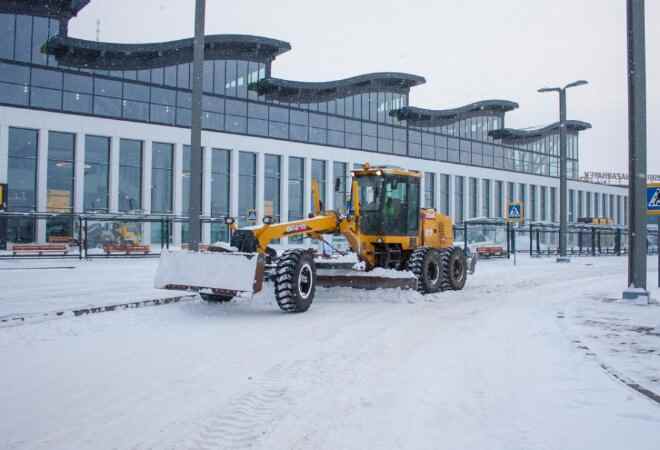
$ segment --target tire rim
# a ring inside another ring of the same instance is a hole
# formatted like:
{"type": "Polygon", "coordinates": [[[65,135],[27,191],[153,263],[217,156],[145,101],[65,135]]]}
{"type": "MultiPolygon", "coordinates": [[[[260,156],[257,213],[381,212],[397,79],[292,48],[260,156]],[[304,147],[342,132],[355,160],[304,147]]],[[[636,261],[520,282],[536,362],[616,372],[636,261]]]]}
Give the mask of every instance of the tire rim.
{"type": "Polygon", "coordinates": [[[303,299],[307,299],[310,295],[313,287],[313,272],[311,266],[308,264],[304,264],[301,268],[299,273],[298,282],[298,290],[300,295],[303,299]]]}
{"type": "Polygon", "coordinates": [[[436,284],[439,279],[440,275],[440,269],[439,265],[435,262],[431,261],[428,266],[427,269],[426,277],[429,283],[429,284],[433,285],[436,284]]]}

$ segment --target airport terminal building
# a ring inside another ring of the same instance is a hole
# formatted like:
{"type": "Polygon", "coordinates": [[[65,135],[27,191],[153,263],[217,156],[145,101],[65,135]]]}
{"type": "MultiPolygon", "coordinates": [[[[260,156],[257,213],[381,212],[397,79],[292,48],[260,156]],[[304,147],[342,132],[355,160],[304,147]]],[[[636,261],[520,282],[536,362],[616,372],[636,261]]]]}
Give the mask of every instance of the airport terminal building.
{"type": "MultiPolygon", "coordinates": [[[[508,201],[523,200],[528,221],[559,222],[559,123],[536,129],[519,130],[506,128],[506,115],[520,105],[507,100],[482,100],[454,109],[423,109],[414,106],[414,87],[426,82],[422,76],[404,73],[370,73],[336,81],[306,82],[277,78],[276,57],[292,49],[289,43],[270,38],[244,35],[210,35],[206,37],[204,72],[203,124],[203,215],[210,217],[236,216],[244,224],[253,210],[259,222],[265,214],[281,221],[303,218],[311,209],[311,178],[319,180],[322,199],[327,209],[345,209],[351,171],[357,164],[393,165],[424,172],[422,204],[452,216],[457,223],[475,217],[503,217],[508,201]]],[[[68,23],[90,0],[1,0],[0,5],[0,182],[8,185],[7,211],[17,212],[56,212],[186,216],[188,208],[191,158],[190,148],[192,39],[150,44],[116,44],[69,38],[68,23]]],[[[611,217],[615,223],[625,225],[628,204],[626,188],[577,181],[579,170],[579,135],[591,126],[587,122],[568,120],[569,222],[585,216],[611,217]]],[[[9,218],[6,225],[7,242],[46,242],[51,235],[66,235],[73,222],[65,216],[51,219],[9,218]]],[[[204,241],[225,238],[226,226],[220,222],[204,224],[204,241]]],[[[186,239],[186,224],[176,223],[171,237],[175,244],[186,239]]],[[[142,239],[149,243],[160,224],[151,224],[142,231],[142,239]]]]}

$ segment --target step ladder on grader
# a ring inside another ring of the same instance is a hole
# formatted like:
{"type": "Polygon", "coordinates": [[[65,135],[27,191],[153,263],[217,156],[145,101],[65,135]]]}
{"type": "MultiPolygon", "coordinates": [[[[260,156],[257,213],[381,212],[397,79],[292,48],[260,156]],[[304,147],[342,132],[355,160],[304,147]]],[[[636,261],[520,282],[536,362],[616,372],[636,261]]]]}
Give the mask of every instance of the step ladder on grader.
{"type": "Polygon", "coordinates": [[[367,164],[353,172],[350,206],[346,214],[322,210],[316,182],[312,185],[314,210],[307,219],[275,224],[270,216],[265,216],[263,225],[238,229],[230,219],[231,245],[211,245],[206,252],[178,251],[162,251],[155,282],[157,288],[197,291],[207,301],[228,301],[240,293],[261,292],[265,279],[273,281],[277,303],[283,312],[295,313],[307,311],[313,301],[317,284],[324,286],[345,286],[363,288],[412,288],[424,294],[463,289],[469,272],[473,272],[476,261],[468,250],[454,245],[452,219],[431,209],[420,209],[420,188],[421,172],[389,167],[371,167],[367,164]],[[315,261],[314,250],[296,248],[287,250],[280,255],[269,245],[276,239],[298,236],[320,239],[331,234],[343,235],[360,262],[364,272],[323,275],[316,272],[322,266],[315,261]],[[372,277],[368,273],[377,268],[408,272],[410,277],[389,277],[378,274],[372,277]]]}

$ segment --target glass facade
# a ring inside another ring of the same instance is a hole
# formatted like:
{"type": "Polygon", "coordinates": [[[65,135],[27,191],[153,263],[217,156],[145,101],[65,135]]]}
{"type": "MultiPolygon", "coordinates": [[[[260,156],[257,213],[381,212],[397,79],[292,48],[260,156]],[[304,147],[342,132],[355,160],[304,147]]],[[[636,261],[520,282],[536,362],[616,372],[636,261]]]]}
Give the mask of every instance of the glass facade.
{"type": "Polygon", "coordinates": [[[550,212],[551,216],[550,220],[553,222],[557,222],[558,220],[557,209],[557,190],[555,187],[551,187],[550,190],[550,212]]]}
{"type": "MultiPolygon", "coordinates": [[[[8,211],[22,212],[37,211],[37,170],[38,148],[38,131],[34,130],[18,128],[9,128],[8,145],[8,192],[7,205],[8,211]]],[[[35,239],[35,221],[31,219],[9,218],[7,224],[7,241],[20,243],[31,242],[35,239]]]]}
{"type": "Polygon", "coordinates": [[[84,210],[90,212],[107,212],[109,207],[109,182],[110,160],[110,151],[111,139],[108,137],[85,135],[85,164],[84,187],[84,210]]]}
{"type": "Polygon", "coordinates": [[[192,153],[190,145],[184,145],[182,148],[182,214],[186,216],[190,214],[190,199],[191,179],[192,153]]]}
{"type": "Polygon", "coordinates": [[[584,192],[582,191],[578,191],[577,216],[578,219],[582,217],[584,217],[584,192]]]}
{"type": "Polygon", "coordinates": [[[593,203],[594,209],[593,207],[595,217],[599,217],[601,216],[600,205],[600,194],[595,192],[594,197],[593,203]]]}
{"type": "Polygon", "coordinates": [[[469,218],[476,218],[478,215],[478,179],[470,176],[469,181],[469,218]]]}
{"type": "Polygon", "coordinates": [[[481,216],[487,218],[491,217],[491,181],[485,178],[482,182],[482,207],[481,216]]]}
{"type": "Polygon", "coordinates": [[[547,200],[548,202],[547,193],[547,187],[545,186],[541,186],[540,191],[540,220],[543,221],[548,221],[548,217],[547,200]]]}
{"type": "MultiPolygon", "coordinates": [[[[288,220],[290,221],[303,219],[304,215],[304,185],[305,181],[304,158],[291,157],[289,158],[288,201],[288,220]]],[[[289,242],[301,242],[302,238],[290,238],[289,242]]]]}
{"type": "Polygon", "coordinates": [[[141,210],[142,172],[142,141],[124,139],[120,139],[120,146],[119,177],[119,211],[125,212],[141,210]]]}
{"type": "Polygon", "coordinates": [[[568,216],[568,222],[571,223],[575,223],[576,221],[575,208],[575,194],[576,194],[574,190],[569,190],[569,195],[568,216]]]}
{"type": "MultiPolygon", "coordinates": [[[[320,202],[321,200],[322,209],[325,209],[326,201],[327,182],[326,167],[327,165],[325,161],[313,159],[311,168],[312,172],[312,179],[318,183],[320,202]]],[[[313,198],[312,202],[310,210],[314,209],[313,208],[313,198]]]]}
{"type": "Polygon", "coordinates": [[[173,188],[174,170],[173,166],[174,160],[174,145],[172,144],[154,142],[152,145],[152,169],[151,192],[151,213],[171,213],[173,210],[173,188]]]}
{"type": "Polygon", "coordinates": [[[334,194],[334,209],[342,214],[347,213],[347,202],[350,201],[350,188],[349,184],[347,163],[341,162],[333,162],[333,174],[334,180],[333,187],[335,187],[334,194]]]}
{"type": "Polygon", "coordinates": [[[537,189],[537,185],[530,185],[530,193],[529,212],[529,216],[530,220],[534,221],[538,220],[538,210],[537,189]]]}
{"type": "Polygon", "coordinates": [[[464,192],[465,178],[462,176],[455,176],[454,199],[454,214],[456,223],[461,223],[465,220],[464,199],[464,192]]]}
{"type": "Polygon", "coordinates": [[[449,216],[450,210],[450,201],[451,203],[450,194],[450,181],[451,179],[449,175],[441,174],[440,177],[440,211],[443,215],[449,216]]]}
{"type": "MultiPolygon", "coordinates": [[[[75,134],[51,131],[48,135],[48,163],[47,186],[47,208],[48,212],[67,213],[73,213],[74,191],[75,141],[75,134]]],[[[73,218],[59,217],[47,220],[47,239],[51,236],[60,236],[73,237],[73,218]]]]}
{"type": "Polygon", "coordinates": [[[241,151],[239,154],[239,202],[238,221],[240,225],[247,225],[248,214],[252,211],[256,209],[256,154],[251,152],[245,152],[241,151]]]}
{"type": "MultiPolygon", "coordinates": [[[[230,215],[230,174],[231,168],[230,164],[231,158],[231,153],[229,150],[213,148],[211,155],[211,217],[226,217],[230,215]]],[[[227,226],[223,223],[211,223],[211,242],[225,241],[229,241],[229,231],[227,226]]]]}
{"type": "Polygon", "coordinates": [[[272,155],[266,154],[265,159],[264,190],[264,216],[272,216],[276,223],[281,221],[280,210],[281,212],[281,205],[280,201],[281,197],[281,156],[277,155],[272,155]]]}
{"type": "Polygon", "coordinates": [[[503,217],[504,203],[504,183],[501,181],[495,181],[494,190],[495,209],[494,213],[494,217],[501,218],[503,217]]]}
{"type": "Polygon", "coordinates": [[[426,172],[424,175],[424,207],[429,208],[436,208],[435,191],[435,174],[426,172]]]}

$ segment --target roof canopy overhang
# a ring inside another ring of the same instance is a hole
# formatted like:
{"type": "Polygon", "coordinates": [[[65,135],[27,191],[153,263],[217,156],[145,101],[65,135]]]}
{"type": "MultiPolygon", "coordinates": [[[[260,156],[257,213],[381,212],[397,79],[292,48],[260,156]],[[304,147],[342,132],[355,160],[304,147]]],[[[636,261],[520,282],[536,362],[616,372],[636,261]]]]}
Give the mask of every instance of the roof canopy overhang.
{"type": "MultiPolygon", "coordinates": [[[[159,43],[131,44],[105,43],[59,36],[55,36],[46,43],[44,52],[54,55],[60,64],[91,69],[106,70],[142,70],[192,62],[193,58],[193,38],[159,43]]],[[[210,35],[205,38],[205,60],[236,59],[268,63],[277,56],[291,49],[290,43],[263,37],[248,35],[210,35]]]]}
{"type": "MultiPolygon", "coordinates": [[[[532,129],[513,129],[507,128],[490,131],[489,134],[492,138],[502,140],[508,142],[533,141],[550,135],[556,135],[560,133],[560,122],[557,122],[544,127],[532,129]]],[[[577,133],[591,128],[592,127],[590,123],[576,120],[567,120],[565,123],[568,132],[577,133]]]]}
{"type": "Polygon", "coordinates": [[[248,88],[272,100],[293,103],[310,103],[326,101],[366,92],[392,92],[407,95],[411,87],[425,83],[425,79],[420,76],[403,73],[387,72],[385,73],[371,73],[340,80],[324,82],[306,82],[286,80],[274,78],[263,79],[256,83],[251,84],[248,88]]]}
{"type": "Polygon", "coordinates": [[[0,3],[0,12],[5,12],[15,14],[22,14],[58,18],[67,20],[77,15],[79,11],[88,4],[91,0],[2,0],[0,3]]]}
{"type": "Polygon", "coordinates": [[[473,103],[457,108],[442,110],[436,110],[413,107],[406,107],[390,112],[390,115],[401,121],[405,121],[411,125],[423,127],[431,127],[447,125],[467,118],[479,116],[498,114],[503,114],[518,108],[518,104],[514,102],[503,100],[486,100],[473,103]]]}

